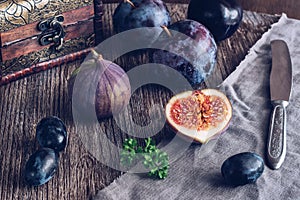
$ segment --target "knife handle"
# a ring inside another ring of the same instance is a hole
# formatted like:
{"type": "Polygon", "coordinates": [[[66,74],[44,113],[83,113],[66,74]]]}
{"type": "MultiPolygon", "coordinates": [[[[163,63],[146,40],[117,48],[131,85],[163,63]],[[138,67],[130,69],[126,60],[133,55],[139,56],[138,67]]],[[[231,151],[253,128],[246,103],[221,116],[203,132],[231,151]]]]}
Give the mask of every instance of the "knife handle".
{"type": "Polygon", "coordinates": [[[273,108],[271,116],[269,132],[267,146],[267,156],[268,164],[271,169],[279,169],[282,164],[285,158],[286,152],[286,108],[288,104],[288,102],[287,101],[283,101],[279,100],[281,101],[272,101],[273,108]]]}

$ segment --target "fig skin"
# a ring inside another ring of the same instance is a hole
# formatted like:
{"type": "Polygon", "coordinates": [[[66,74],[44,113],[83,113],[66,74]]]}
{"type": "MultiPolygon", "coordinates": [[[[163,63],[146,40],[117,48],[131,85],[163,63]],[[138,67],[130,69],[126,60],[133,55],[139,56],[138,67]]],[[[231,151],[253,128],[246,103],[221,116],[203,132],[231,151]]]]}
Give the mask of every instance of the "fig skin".
{"type": "Polygon", "coordinates": [[[209,29],[214,36],[216,41],[221,41],[233,35],[240,25],[243,15],[243,10],[241,6],[234,0],[212,0],[208,1],[200,0],[191,0],[189,4],[187,18],[195,20],[201,23],[209,29]]]}
{"type": "Polygon", "coordinates": [[[131,95],[131,88],[129,79],[125,71],[118,65],[110,61],[103,59],[101,55],[94,50],[92,50],[92,57],[84,62],[79,69],[75,70],[72,74],[69,80],[69,89],[70,97],[77,98],[77,102],[81,102],[80,108],[77,110],[82,117],[89,120],[90,113],[85,113],[86,110],[90,110],[90,109],[94,104],[96,114],[98,119],[108,118],[115,114],[120,112],[128,105],[131,95]],[[94,94],[91,93],[91,88],[95,87],[96,83],[96,93],[94,94]],[[78,88],[74,88],[75,80],[83,84],[77,84],[78,88]],[[80,76],[77,74],[80,73],[80,76]]]}
{"type": "Polygon", "coordinates": [[[227,183],[234,186],[238,186],[256,182],[259,177],[261,176],[264,170],[264,162],[262,158],[258,155],[254,153],[250,152],[244,152],[232,156],[225,160],[223,164],[222,163],[221,171],[222,175],[227,183]]]}
{"type": "Polygon", "coordinates": [[[198,22],[191,20],[181,20],[167,27],[168,30],[171,30],[172,35],[169,35],[168,31],[163,31],[160,35],[155,42],[161,46],[162,46],[167,50],[155,50],[152,54],[152,62],[156,63],[163,64],[179,71],[189,82],[194,89],[198,88],[214,70],[216,63],[217,50],[217,46],[212,35],[211,34],[208,29],[198,22]],[[175,55],[169,51],[175,50],[181,53],[181,55],[175,55]],[[189,58],[193,63],[188,62],[186,58],[189,58]],[[193,40],[187,40],[187,38],[191,38],[193,40]],[[183,34],[188,37],[182,37],[183,34]]]}

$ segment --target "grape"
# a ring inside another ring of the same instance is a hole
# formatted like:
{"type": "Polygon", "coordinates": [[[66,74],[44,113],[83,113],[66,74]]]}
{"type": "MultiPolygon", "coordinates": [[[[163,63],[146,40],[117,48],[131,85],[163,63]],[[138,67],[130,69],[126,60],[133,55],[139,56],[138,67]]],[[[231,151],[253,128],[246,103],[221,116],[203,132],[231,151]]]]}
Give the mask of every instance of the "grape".
{"type": "Polygon", "coordinates": [[[216,41],[220,41],[225,39],[231,36],[238,28],[242,20],[243,15],[243,11],[240,5],[234,0],[212,0],[208,1],[202,0],[191,0],[189,4],[188,11],[188,18],[199,22],[205,26],[210,30],[214,37],[216,41]]]}
{"type": "Polygon", "coordinates": [[[38,124],[36,128],[36,136],[39,143],[41,147],[47,147],[53,149],[58,152],[63,150],[66,146],[67,142],[67,133],[66,128],[62,120],[57,117],[53,116],[43,118],[38,124]]]}
{"type": "Polygon", "coordinates": [[[254,153],[248,152],[243,152],[245,153],[240,153],[233,156],[232,156],[226,160],[225,161],[222,166],[221,169],[222,174],[225,179],[226,182],[234,186],[243,185],[254,182],[260,177],[264,170],[264,163],[262,158],[258,155],[254,153]]]}
{"type": "Polygon", "coordinates": [[[47,148],[41,148],[31,155],[28,160],[25,167],[25,180],[27,184],[34,186],[38,186],[44,184],[50,180],[54,175],[57,169],[59,160],[59,156],[57,152],[56,153],[53,149],[47,148]]]}

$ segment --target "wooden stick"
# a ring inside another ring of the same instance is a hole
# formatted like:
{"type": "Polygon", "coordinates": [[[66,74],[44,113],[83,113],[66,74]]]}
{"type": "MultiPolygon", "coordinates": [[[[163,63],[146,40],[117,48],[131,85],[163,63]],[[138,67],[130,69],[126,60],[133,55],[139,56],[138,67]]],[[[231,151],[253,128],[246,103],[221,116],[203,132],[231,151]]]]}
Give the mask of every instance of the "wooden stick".
{"type": "Polygon", "coordinates": [[[104,37],[103,36],[103,32],[102,28],[103,28],[102,24],[103,14],[103,5],[102,0],[94,0],[94,12],[95,14],[94,19],[94,23],[95,41],[95,46],[96,46],[102,41],[104,37]]]}
{"type": "Polygon", "coordinates": [[[83,50],[73,53],[51,60],[32,65],[31,67],[22,70],[5,76],[1,78],[0,82],[0,86],[5,85],[9,83],[33,74],[50,69],[66,63],[81,59],[82,59],[90,52],[92,48],[88,48],[88,49],[83,50]]]}

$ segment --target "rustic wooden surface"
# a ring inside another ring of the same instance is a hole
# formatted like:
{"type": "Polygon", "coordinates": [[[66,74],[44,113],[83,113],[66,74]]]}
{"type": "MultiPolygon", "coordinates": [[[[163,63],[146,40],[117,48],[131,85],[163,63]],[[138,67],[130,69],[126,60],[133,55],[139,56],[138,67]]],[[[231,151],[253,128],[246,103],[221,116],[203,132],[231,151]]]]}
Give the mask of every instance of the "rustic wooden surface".
{"type": "MultiPolygon", "coordinates": [[[[70,74],[76,67],[80,66],[81,59],[72,63],[30,76],[4,86],[0,87],[0,136],[1,140],[0,155],[0,199],[6,200],[17,199],[65,199],[78,200],[90,199],[96,192],[109,184],[122,173],[103,165],[85,149],[80,138],[77,133],[73,122],[70,97],[67,91],[67,85],[70,74]],[[50,115],[55,115],[61,118],[66,124],[69,136],[67,149],[61,154],[58,172],[52,180],[40,187],[30,187],[25,185],[22,178],[25,164],[30,155],[38,148],[35,138],[35,126],[41,118],[50,115]]],[[[278,17],[267,15],[257,14],[250,12],[245,12],[243,22],[234,36],[218,44],[218,60],[216,76],[222,79],[226,78],[244,58],[250,48],[272,24],[277,21],[278,17]]],[[[129,116],[124,116],[124,123],[130,123],[145,124],[149,123],[149,107],[155,103],[164,106],[172,94],[168,90],[158,86],[148,85],[137,90],[133,95],[130,102],[133,122],[129,116]]],[[[100,122],[100,126],[105,132],[108,138],[120,147],[125,135],[121,131],[112,119],[107,119],[100,122]]],[[[111,15],[116,4],[106,4],[105,8],[103,28],[105,37],[109,37],[112,33],[111,28],[111,15]]],[[[169,6],[174,20],[185,17],[186,4],[181,5],[169,4],[169,6]]],[[[134,64],[144,63],[147,58],[141,56],[135,59],[131,58],[117,61],[128,70],[134,64]]],[[[159,134],[154,137],[157,141],[169,137],[169,131],[166,126],[159,134]]],[[[107,153],[109,149],[102,150],[107,153]]]]}
{"type": "MultiPolygon", "coordinates": [[[[300,19],[300,11],[299,13],[300,5],[300,1],[298,0],[263,0],[265,1],[259,0],[236,0],[242,7],[243,9],[256,12],[272,14],[280,14],[284,12],[289,16],[287,17],[293,18],[300,19]]],[[[177,2],[178,3],[188,3],[191,1],[189,0],[163,0],[164,2],[171,3],[177,2]]],[[[114,2],[116,3],[121,1],[119,0],[104,0],[102,1],[106,3],[111,2],[109,3],[114,2]]]]}
{"type": "Polygon", "coordinates": [[[237,0],[243,7],[245,9],[260,12],[272,14],[277,14],[286,13],[288,17],[293,18],[300,19],[300,11],[299,13],[300,7],[300,1],[298,0],[263,0],[265,1],[259,0],[250,0],[252,1],[246,0],[237,0]]]}

